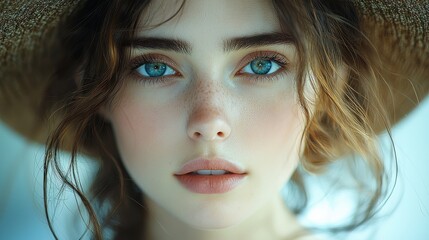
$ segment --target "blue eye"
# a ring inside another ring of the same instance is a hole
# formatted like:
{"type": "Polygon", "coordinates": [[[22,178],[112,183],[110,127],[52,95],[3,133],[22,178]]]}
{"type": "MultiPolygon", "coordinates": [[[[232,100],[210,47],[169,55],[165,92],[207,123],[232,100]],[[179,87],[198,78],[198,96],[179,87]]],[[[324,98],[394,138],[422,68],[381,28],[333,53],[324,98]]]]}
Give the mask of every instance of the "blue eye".
{"type": "Polygon", "coordinates": [[[273,60],[264,58],[258,58],[252,61],[243,68],[242,72],[251,74],[262,75],[272,74],[281,68],[281,66],[273,60]]]}
{"type": "Polygon", "coordinates": [[[148,62],[143,64],[135,70],[140,74],[145,77],[153,78],[154,77],[160,77],[177,74],[176,73],[176,71],[166,64],[161,62],[148,62]]]}

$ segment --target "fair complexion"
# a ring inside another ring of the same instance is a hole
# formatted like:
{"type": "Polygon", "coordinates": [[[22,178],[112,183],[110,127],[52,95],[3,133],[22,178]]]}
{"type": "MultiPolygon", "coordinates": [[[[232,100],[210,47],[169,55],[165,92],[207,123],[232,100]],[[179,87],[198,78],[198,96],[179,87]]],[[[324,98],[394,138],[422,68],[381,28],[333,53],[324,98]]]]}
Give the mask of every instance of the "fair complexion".
{"type": "Polygon", "coordinates": [[[284,239],[302,230],[294,216],[286,207],[279,192],[296,169],[301,151],[300,138],[304,128],[304,117],[297,100],[295,81],[296,50],[286,35],[272,34],[282,32],[273,8],[267,0],[227,0],[209,1],[193,0],[187,1],[182,11],[173,19],[157,27],[149,28],[144,26],[157,24],[167,19],[177,10],[178,6],[174,1],[155,0],[142,15],[131,57],[134,71],[127,76],[114,106],[104,111],[104,115],[112,124],[121,158],[130,175],[145,195],[148,214],[147,225],[143,226],[146,239],[284,239]],[[236,186],[227,192],[211,194],[197,193],[187,190],[174,175],[186,163],[198,157],[209,158],[222,158],[245,170],[245,178],[236,186]]]}

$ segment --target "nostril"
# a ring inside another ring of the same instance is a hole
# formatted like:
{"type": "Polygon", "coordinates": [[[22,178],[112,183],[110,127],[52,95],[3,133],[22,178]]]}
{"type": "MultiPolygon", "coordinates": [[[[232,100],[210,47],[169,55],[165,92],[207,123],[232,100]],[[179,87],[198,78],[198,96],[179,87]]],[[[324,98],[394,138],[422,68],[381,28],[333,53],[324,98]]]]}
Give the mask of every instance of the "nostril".
{"type": "Polygon", "coordinates": [[[224,133],[222,132],[218,132],[217,134],[218,136],[223,138],[224,137],[224,133]]]}
{"type": "Polygon", "coordinates": [[[197,132],[194,133],[195,137],[199,138],[201,135],[201,133],[197,132]]]}

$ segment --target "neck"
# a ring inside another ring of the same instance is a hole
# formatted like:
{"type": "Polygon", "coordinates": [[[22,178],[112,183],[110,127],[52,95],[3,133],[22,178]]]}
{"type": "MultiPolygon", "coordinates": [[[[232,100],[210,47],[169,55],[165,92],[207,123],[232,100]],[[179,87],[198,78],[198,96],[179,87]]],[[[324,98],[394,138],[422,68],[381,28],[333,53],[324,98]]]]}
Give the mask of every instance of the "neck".
{"type": "Polygon", "coordinates": [[[264,239],[292,239],[300,234],[304,233],[304,229],[299,224],[294,216],[285,205],[283,199],[279,195],[266,205],[240,224],[223,229],[209,230],[196,229],[179,220],[152,202],[148,201],[149,212],[148,221],[146,227],[145,239],[156,240],[179,239],[191,239],[210,240],[221,239],[225,240],[234,239],[245,239],[249,240],[264,239]]]}

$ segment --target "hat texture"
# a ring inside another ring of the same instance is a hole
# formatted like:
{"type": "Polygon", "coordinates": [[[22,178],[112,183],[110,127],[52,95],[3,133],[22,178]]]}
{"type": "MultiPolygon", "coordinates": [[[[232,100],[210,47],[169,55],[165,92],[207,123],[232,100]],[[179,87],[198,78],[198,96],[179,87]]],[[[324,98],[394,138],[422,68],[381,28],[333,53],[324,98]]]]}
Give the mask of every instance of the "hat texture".
{"type": "Polygon", "coordinates": [[[2,0],[0,3],[0,120],[6,123],[15,130],[31,140],[35,140],[39,142],[44,142],[47,132],[47,128],[46,123],[41,121],[39,114],[38,107],[41,101],[41,97],[48,81],[46,81],[52,71],[52,64],[58,56],[49,51],[55,44],[54,39],[51,37],[59,21],[70,13],[77,5],[79,1],[55,0],[2,0]]]}
{"type": "MultiPolygon", "coordinates": [[[[52,36],[58,23],[62,18],[67,17],[80,1],[52,0],[2,0],[0,4],[0,119],[17,131],[30,139],[43,142],[46,137],[48,126],[39,119],[37,107],[41,100],[41,96],[46,85],[46,79],[52,71],[52,66],[58,56],[48,50],[55,45],[55,40],[52,36]]],[[[381,69],[390,87],[384,94],[389,99],[392,93],[395,97],[395,104],[386,108],[393,122],[397,121],[413,108],[429,91],[429,0],[355,0],[355,4],[363,30],[374,45],[385,67],[381,69]]]]}

